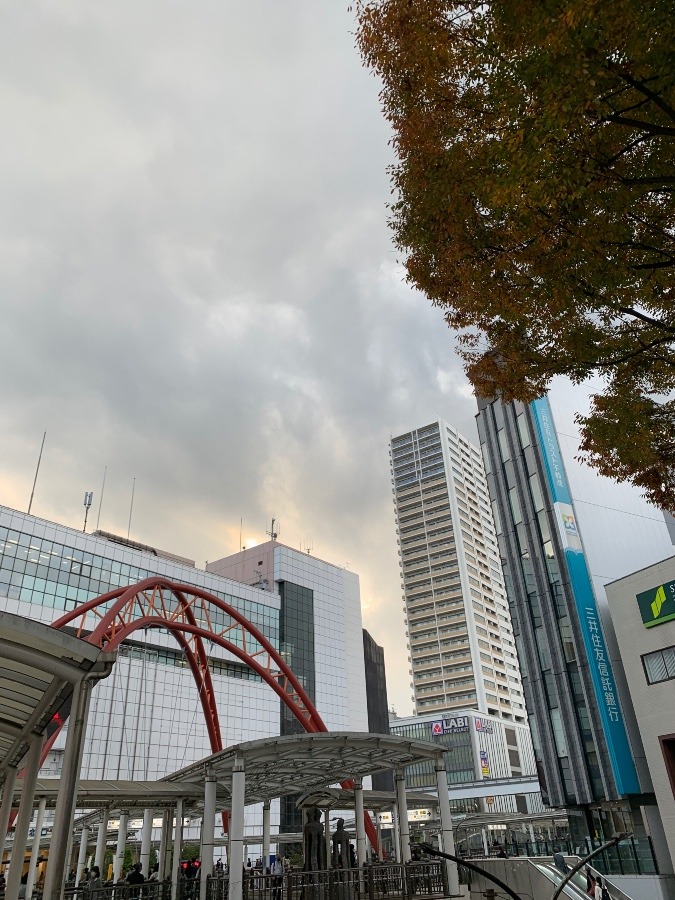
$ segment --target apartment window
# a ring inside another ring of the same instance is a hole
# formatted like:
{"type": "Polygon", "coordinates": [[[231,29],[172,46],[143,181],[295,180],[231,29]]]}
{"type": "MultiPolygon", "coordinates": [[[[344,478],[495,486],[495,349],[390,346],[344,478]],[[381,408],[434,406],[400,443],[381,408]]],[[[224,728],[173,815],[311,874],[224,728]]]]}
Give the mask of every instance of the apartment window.
{"type": "Polygon", "coordinates": [[[675,678],[675,646],[671,647],[642,656],[642,660],[648,684],[655,684],[675,678]]]}

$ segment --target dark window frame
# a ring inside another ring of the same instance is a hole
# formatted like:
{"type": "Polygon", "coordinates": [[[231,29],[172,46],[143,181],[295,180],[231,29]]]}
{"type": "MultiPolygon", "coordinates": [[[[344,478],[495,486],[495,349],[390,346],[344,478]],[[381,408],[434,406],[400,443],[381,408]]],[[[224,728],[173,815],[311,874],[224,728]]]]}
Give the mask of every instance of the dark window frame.
{"type": "Polygon", "coordinates": [[[671,646],[658,649],[641,655],[641,660],[646,681],[648,685],[662,684],[670,680],[675,680],[675,675],[671,675],[653,682],[650,678],[646,662],[645,663],[646,658],[668,650],[675,650],[675,645],[671,645],[671,646]]]}
{"type": "Polygon", "coordinates": [[[673,796],[675,799],[675,733],[660,735],[658,738],[664,762],[665,767],[669,780],[673,796]],[[673,749],[673,753],[670,752],[670,745],[673,749]],[[669,750],[665,747],[669,744],[669,750]]]}

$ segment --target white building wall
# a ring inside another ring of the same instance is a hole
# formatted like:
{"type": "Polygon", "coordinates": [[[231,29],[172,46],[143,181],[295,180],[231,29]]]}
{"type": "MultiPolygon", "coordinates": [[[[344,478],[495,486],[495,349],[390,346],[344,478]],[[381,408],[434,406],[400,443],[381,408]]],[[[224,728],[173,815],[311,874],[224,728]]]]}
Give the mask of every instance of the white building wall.
{"type": "Polygon", "coordinates": [[[287,581],[313,590],[314,610],[315,672],[316,706],[329,730],[368,731],[359,580],[357,575],[346,570],[279,544],[275,550],[274,581],[287,581]]]}

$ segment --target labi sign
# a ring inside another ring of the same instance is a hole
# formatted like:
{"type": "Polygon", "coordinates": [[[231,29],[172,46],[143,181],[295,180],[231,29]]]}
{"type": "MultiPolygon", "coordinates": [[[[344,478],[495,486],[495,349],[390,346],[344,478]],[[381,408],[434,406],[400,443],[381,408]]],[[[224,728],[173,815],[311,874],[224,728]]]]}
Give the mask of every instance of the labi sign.
{"type": "Polygon", "coordinates": [[[675,620],[675,581],[671,581],[637,595],[637,600],[645,627],[650,628],[671,620],[675,620]]]}

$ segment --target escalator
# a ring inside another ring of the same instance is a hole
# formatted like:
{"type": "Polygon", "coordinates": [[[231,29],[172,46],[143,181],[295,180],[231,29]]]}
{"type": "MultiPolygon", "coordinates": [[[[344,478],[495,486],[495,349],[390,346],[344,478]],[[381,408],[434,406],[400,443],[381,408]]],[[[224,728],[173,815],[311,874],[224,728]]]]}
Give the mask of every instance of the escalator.
{"type": "MultiPolygon", "coordinates": [[[[579,900],[589,900],[586,890],[586,876],[582,870],[576,873],[564,888],[561,896],[565,896],[579,900]]],[[[565,876],[552,862],[538,862],[530,860],[531,864],[555,886],[559,885],[565,876]]],[[[613,900],[632,900],[626,893],[614,885],[603,875],[603,881],[606,885],[613,900]]],[[[600,874],[592,870],[595,875],[600,874]]],[[[554,893],[552,887],[550,893],[554,893]]]]}

